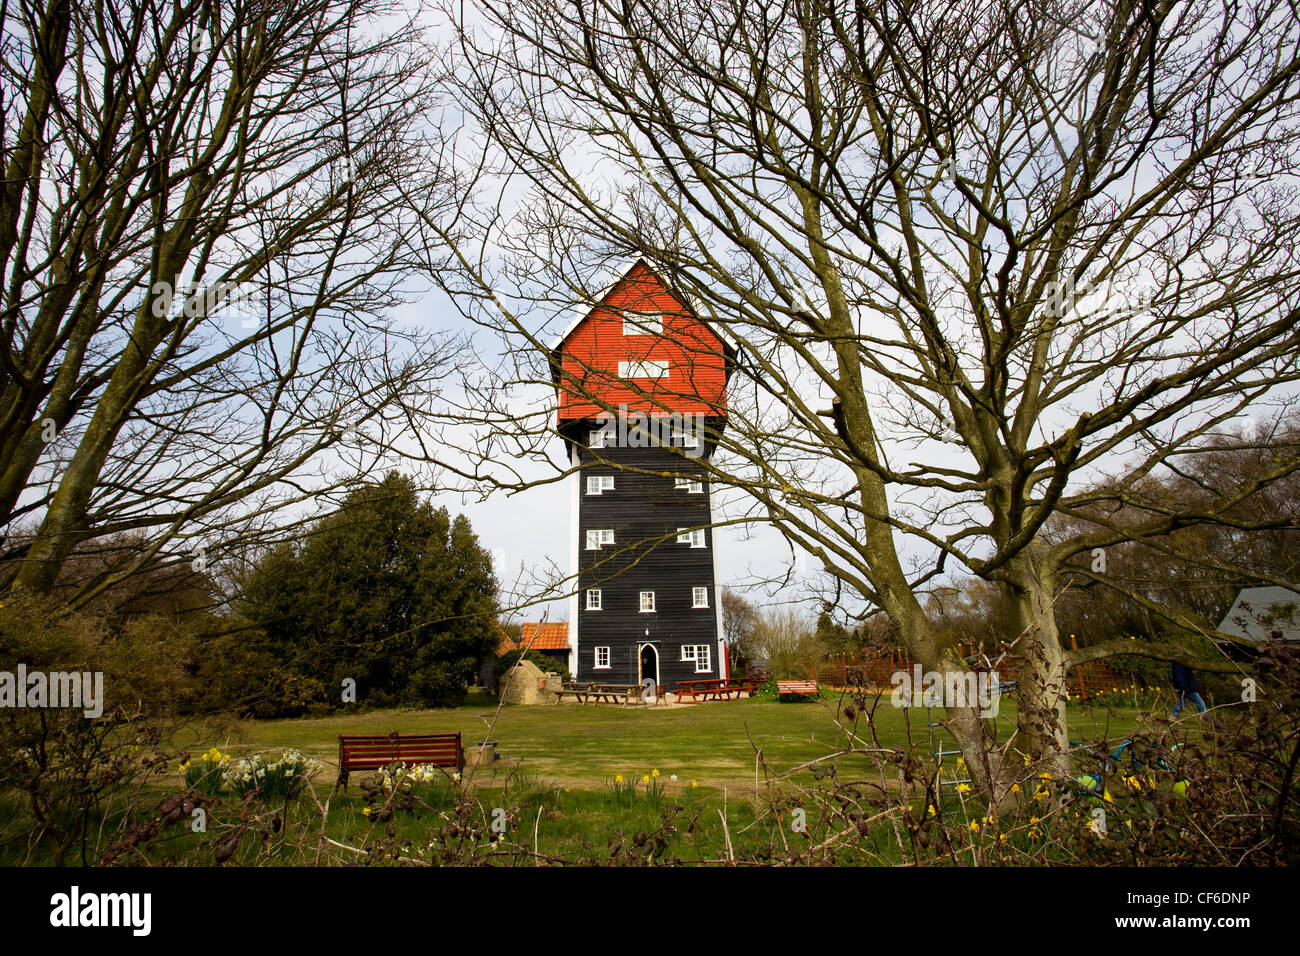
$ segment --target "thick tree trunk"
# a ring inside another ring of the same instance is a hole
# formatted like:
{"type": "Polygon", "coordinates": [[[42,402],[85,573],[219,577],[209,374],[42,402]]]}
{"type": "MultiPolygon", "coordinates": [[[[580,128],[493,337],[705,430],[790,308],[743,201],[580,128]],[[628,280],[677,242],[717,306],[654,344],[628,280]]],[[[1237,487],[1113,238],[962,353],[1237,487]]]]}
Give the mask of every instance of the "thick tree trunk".
{"type": "Polygon", "coordinates": [[[1011,579],[1006,588],[1015,617],[1016,638],[1013,650],[1021,660],[1017,674],[1018,733],[1021,749],[1046,770],[1063,776],[1067,775],[1069,742],[1066,710],[1067,668],[1055,621],[1053,602],[1055,590],[1055,573],[1045,566],[1035,549],[1028,550],[1013,563],[1011,579]]]}

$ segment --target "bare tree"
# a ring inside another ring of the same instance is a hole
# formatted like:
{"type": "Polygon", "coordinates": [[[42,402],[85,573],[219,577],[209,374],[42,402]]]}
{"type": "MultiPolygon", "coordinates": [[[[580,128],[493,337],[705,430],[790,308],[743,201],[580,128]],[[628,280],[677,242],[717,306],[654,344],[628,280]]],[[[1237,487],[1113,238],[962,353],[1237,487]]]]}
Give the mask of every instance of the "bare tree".
{"type": "MultiPolygon", "coordinates": [[[[1274,458],[1249,481],[1135,523],[1052,542],[1042,532],[1050,517],[1125,496],[1146,477],[1191,454],[1297,379],[1296,155],[1300,33],[1292,4],[1263,0],[1231,5],[1143,0],[972,2],[801,0],[773,5],[693,0],[563,3],[552,0],[483,1],[484,28],[461,31],[460,102],[487,144],[481,165],[500,174],[461,221],[478,226],[481,245],[457,245],[468,309],[510,343],[512,383],[547,384],[545,319],[592,301],[593,277],[616,259],[641,254],[740,355],[711,480],[744,489],[755,507],[735,520],[771,521],[826,568],[837,584],[889,617],[908,653],[932,670],[964,666],[942,642],[923,601],[928,587],[968,572],[999,586],[1020,660],[1018,748],[1066,769],[1065,674],[1073,659],[1058,633],[1053,610],[1070,560],[1183,527],[1221,522],[1225,511],[1300,465],[1292,454],[1274,458]]],[[[992,787],[999,759],[974,709],[953,707],[948,720],[982,789],[992,787]]],[[[533,421],[500,404],[493,421],[526,448],[533,421]]],[[[1169,646],[1153,652],[1191,660],[1190,652],[1169,646]]]]}
{"type": "Polygon", "coordinates": [[[71,552],[94,539],[130,532],[148,537],[137,561],[86,581],[73,600],[84,600],[168,553],[203,568],[220,546],[271,524],[279,509],[329,492],[394,450],[394,436],[431,409],[457,345],[445,336],[395,326],[386,313],[402,301],[416,217],[402,190],[419,193],[425,218],[450,197],[428,145],[434,81],[420,31],[399,6],[380,0],[52,1],[1,5],[0,141],[0,319],[5,377],[0,392],[0,523],[9,533],[2,560],[16,564],[15,586],[49,592],[71,552]]]}
{"type": "Polygon", "coordinates": [[[758,610],[740,594],[730,588],[723,588],[721,594],[721,624],[726,641],[732,670],[736,670],[754,657],[758,649],[756,645],[755,636],[759,618],[758,610]]]}

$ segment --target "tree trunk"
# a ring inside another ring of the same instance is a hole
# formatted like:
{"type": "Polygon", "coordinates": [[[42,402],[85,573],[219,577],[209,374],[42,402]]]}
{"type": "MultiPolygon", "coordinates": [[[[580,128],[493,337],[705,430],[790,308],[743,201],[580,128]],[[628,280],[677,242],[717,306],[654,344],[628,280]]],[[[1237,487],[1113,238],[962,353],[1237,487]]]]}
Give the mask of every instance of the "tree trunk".
{"type": "Polygon", "coordinates": [[[1013,562],[1010,579],[1005,587],[1013,612],[1017,636],[1013,651],[1021,658],[1017,675],[1018,728],[1021,748],[1046,770],[1062,776],[1067,776],[1069,742],[1066,711],[1067,669],[1064,651],[1060,642],[1054,615],[1055,574],[1043,562],[1037,548],[1030,548],[1013,562]]]}

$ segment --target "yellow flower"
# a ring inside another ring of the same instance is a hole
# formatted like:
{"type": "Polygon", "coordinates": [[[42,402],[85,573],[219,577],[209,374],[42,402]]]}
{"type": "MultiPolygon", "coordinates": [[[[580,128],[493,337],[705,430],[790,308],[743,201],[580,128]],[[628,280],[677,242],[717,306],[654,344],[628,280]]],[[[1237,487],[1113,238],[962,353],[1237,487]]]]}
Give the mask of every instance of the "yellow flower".
{"type": "Polygon", "coordinates": [[[1019,784],[1013,784],[1010,790],[1012,794],[1021,792],[1021,788],[1019,784]]]}
{"type": "Polygon", "coordinates": [[[1039,779],[1052,779],[1052,775],[1048,772],[1043,772],[1039,774],[1039,779]]]}
{"type": "Polygon", "coordinates": [[[645,783],[649,783],[651,779],[649,775],[643,775],[642,782],[645,783]]]}
{"type": "Polygon", "coordinates": [[[1030,823],[1035,824],[1041,820],[1036,816],[1031,816],[1030,823]]]}
{"type": "Polygon", "coordinates": [[[368,807],[362,808],[362,814],[367,817],[369,817],[371,813],[371,809],[368,807]]]}
{"type": "Polygon", "coordinates": [[[1046,799],[1049,795],[1049,791],[1041,787],[1038,787],[1033,795],[1033,800],[1040,801],[1046,799]]]}
{"type": "Polygon", "coordinates": [[[187,771],[190,766],[190,762],[187,761],[179,765],[179,772],[183,773],[187,771]]]}
{"type": "Polygon", "coordinates": [[[971,792],[971,788],[969,784],[962,783],[957,786],[957,791],[960,793],[966,793],[971,792]]]}
{"type": "Polygon", "coordinates": [[[1026,767],[1031,764],[1031,757],[1026,753],[1023,757],[1023,762],[1026,767]]]}
{"type": "Polygon", "coordinates": [[[652,770],[651,775],[652,777],[657,778],[660,776],[660,772],[657,768],[652,770]]]}
{"type": "Polygon", "coordinates": [[[933,816],[936,814],[936,810],[933,804],[927,806],[927,811],[928,815],[933,816]]]}
{"type": "Polygon", "coordinates": [[[696,781],[692,781],[691,783],[691,787],[693,788],[697,788],[698,787],[698,783],[696,781]]]}
{"type": "Polygon", "coordinates": [[[620,775],[616,775],[615,782],[618,783],[623,783],[624,779],[623,775],[619,774],[620,775]]]}

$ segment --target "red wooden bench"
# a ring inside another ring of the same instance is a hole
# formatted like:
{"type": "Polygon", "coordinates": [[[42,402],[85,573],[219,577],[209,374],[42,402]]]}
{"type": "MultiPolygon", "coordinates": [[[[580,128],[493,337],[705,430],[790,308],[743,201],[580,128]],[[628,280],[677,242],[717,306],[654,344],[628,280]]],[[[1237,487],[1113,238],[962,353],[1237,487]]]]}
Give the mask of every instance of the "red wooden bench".
{"type": "Polygon", "coordinates": [[[459,773],[465,765],[460,732],[433,734],[416,734],[402,735],[395,732],[385,735],[339,735],[339,773],[336,786],[347,787],[349,770],[379,770],[397,762],[409,765],[433,765],[443,767],[454,767],[459,773]]]}
{"type": "Polygon", "coordinates": [[[817,695],[819,691],[816,681],[806,680],[777,680],[778,696],[793,695],[817,695]]]}

